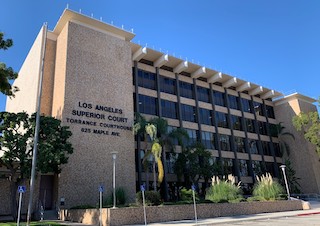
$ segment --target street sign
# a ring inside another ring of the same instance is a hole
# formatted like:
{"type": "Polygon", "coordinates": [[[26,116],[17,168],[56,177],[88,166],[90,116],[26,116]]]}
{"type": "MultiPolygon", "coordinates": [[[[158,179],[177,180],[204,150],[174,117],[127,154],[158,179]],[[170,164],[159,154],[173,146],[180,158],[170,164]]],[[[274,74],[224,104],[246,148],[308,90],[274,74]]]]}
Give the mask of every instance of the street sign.
{"type": "Polygon", "coordinates": [[[99,192],[104,192],[104,188],[103,185],[100,185],[99,188],[99,192]]]}
{"type": "Polygon", "coordinates": [[[18,186],[18,193],[25,193],[26,191],[26,186],[18,186]]]}
{"type": "Polygon", "coordinates": [[[140,190],[143,191],[145,191],[145,185],[144,184],[140,186],[140,190]]]}
{"type": "Polygon", "coordinates": [[[194,192],[196,190],[196,186],[193,184],[191,187],[191,188],[194,192]]]}

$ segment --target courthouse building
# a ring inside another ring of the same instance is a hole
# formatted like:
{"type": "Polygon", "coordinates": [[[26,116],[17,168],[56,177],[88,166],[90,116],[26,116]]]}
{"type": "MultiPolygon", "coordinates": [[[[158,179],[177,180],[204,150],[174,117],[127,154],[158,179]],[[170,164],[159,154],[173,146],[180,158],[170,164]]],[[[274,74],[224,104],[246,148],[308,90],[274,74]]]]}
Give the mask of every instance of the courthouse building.
{"type": "MultiPolygon", "coordinates": [[[[110,194],[112,189],[112,152],[117,151],[116,168],[116,186],[124,188],[129,199],[133,201],[140,184],[146,181],[146,175],[140,164],[143,153],[140,142],[136,140],[132,130],[134,119],[134,112],[139,112],[147,118],[161,117],[166,119],[171,129],[180,127],[185,129],[190,137],[190,142],[201,141],[212,156],[212,162],[220,161],[225,173],[232,173],[246,186],[252,186],[256,174],[269,172],[276,177],[282,176],[279,167],[283,162],[279,148],[279,138],[272,132],[275,125],[282,121],[287,131],[295,135],[295,139],[285,138],[291,149],[290,159],[297,172],[296,176],[301,178],[302,191],[306,193],[320,193],[320,163],[312,145],[305,141],[301,133],[296,132],[291,122],[292,117],[302,111],[316,111],[315,100],[297,93],[285,97],[277,91],[235,77],[131,42],[135,34],[67,9],[66,8],[53,31],[46,32],[42,27],[19,73],[19,77],[14,83],[20,90],[13,99],[7,99],[6,110],[12,112],[25,111],[30,114],[36,111],[37,92],[39,85],[42,55],[44,51],[44,62],[43,85],[41,101],[41,113],[61,119],[63,125],[69,126],[73,134],[71,140],[75,152],[70,156],[68,164],[63,165],[61,175],[42,175],[38,177],[35,205],[43,203],[47,209],[56,208],[63,200],[65,207],[87,204],[95,205],[98,201],[98,186],[104,185],[106,194],[110,194]]],[[[178,180],[173,170],[174,155],[168,152],[164,154],[167,185],[172,188],[178,180]]],[[[7,200],[9,189],[7,179],[0,179],[1,200],[7,200]]],[[[9,214],[9,206],[1,203],[0,214],[9,214]]],[[[0,170],[5,174],[5,169],[0,170]]]]}

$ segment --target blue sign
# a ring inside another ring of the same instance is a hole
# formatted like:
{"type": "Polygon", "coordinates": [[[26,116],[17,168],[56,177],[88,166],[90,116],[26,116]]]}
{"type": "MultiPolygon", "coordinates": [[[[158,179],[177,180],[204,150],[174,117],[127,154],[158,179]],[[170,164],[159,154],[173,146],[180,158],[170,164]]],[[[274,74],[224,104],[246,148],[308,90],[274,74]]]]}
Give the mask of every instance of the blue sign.
{"type": "Polygon", "coordinates": [[[18,193],[25,193],[26,191],[26,186],[18,186],[18,193]]]}
{"type": "Polygon", "coordinates": [[[191,188],[194,192],[196,190],[196,186],[193,184],[191,187],[191,188]]]}
{"type": "Polygon", "coordinates": [[[100,185],[99,188],[99,192],[104,192],[104,188],[103,185],[100,185]]]}
{"type": "Polygon", "coordinates": [[[140,186],[140,190],[143,191],[145,191],[145,185],[144,184],[140,186]]]}

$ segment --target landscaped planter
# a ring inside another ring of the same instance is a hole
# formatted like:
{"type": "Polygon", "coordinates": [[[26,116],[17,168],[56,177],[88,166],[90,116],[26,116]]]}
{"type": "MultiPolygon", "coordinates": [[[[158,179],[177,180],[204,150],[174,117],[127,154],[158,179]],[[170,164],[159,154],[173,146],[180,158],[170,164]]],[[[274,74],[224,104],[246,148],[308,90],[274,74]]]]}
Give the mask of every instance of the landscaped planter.
{"type": "MultiPolygon", "coordinates": [[[[289,201],[251,202],[232,203],[202,204],[197,204],[197,210],[198,218],[209,218],[238,215],[253,214],[271,212],[289,211],[296,210],[302,210],[302,202],[298,200],[293,200],[289,201]]],[[[146,207],[147,219],[147,223],[194,219],[194,212],[193,205],[165,205],[163,206],[154,206],[146,207]]],[[[103,226],[110,226],[134,224],[144,224],[143,207],[127,207],[125,208],[118,208],[114,209],[110,208],[104,208],[102,214],[103,226]]],[[[62,220],[73,221],[88,224],[92,224],[99,225],[99,209],[72,209],[70,210],[61,210],[60,214],[62,220]]]]}

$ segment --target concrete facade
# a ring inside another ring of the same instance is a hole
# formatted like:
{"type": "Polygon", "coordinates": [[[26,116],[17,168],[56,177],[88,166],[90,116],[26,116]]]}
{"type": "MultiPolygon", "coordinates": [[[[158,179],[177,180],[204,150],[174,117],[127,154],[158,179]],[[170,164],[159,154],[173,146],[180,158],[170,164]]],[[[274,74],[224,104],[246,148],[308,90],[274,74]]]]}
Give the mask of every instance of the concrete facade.
{"type": "MultiPolygon", "coordinates": [[[[68,164],[64,165],[61,174],[53,178],[52,208],[58,207],[61,200],[65,201],[63,208],[86,204],[94,205],[98,204],[98,187],[102,184],[105,188],[105,195],[110,195],[112,190],[112,152],[117,151],[116,168],[116,185],[125,189],[129,202],[134,200],[135,193],[140,184],[148,180],[152,184],[152,175],[142,171],[141,163],[142,143],[139,139],[135,140],[132,130],[135,112],[139,112],[149,119],[153,117],[165,117],[171,127],[182,127],[188,130],[195,141],[207,142],[207,149],[211,152],[213,160],[222,161],[226,174],[228,170],[246,185],[252,186],[257,174],[270,172],[276,177],[280,176],[278,167],[283,162],[275,147],[280,141],[270,133],[268,127],[284,121],[286,128],[297,137],[296,142],[303,146],[294,145],[293,156],[293,164],[299,168],[298,176],[302,178],[303,192],[320,192],[319,163],[315,161],[315,156],[310,145],[293,128],[289,118],[298,112],[316,110],[311,100],[304,102],[283,98],[275,103],[272,99],[283,95],[279,92],[251,83],[217,71],[194,64],[130,42],[134,34],[66,9],[53,30],[48,32],[45,47],[42,41],[44,36],[41,30],[23,65],[15,83],[20,89],[15,98],[7,100],[6,110],[12,112],[26,111],[32,114],[35,110],[40,68],[41,50],[45,48],[45,53],[41,113],[60,119],[64,125],[69,126],[73,134],[71,141],[75,152],[70,156],[68,164]],[[163,109],[165,101],[175,107],[169,110],[176,113],[166,117],[163,109]],[[300,150],[308,147],[302,161],[307,167],[299,167],[300,150]],[[166,78],[174,83],[172,92],[164,89],[166,78]],[[211,112],[207,119],[201,112],[211,112]],[[184,87],[193,87],[189,91],[184,87]],[[185,109],[192,109],[192,114],[185,109]],[[221,121],[221,114],[226,118],[221,121]]],[[[172,158],[164,152],[165,158],[164,164],[169,188],[177,182],[177,176],[172,172],[172,158]]],[[[6,213],[0,206],[0,215],[6,213]]],[[[7,187],[0,182],[0,187],[7,187]]]]}

